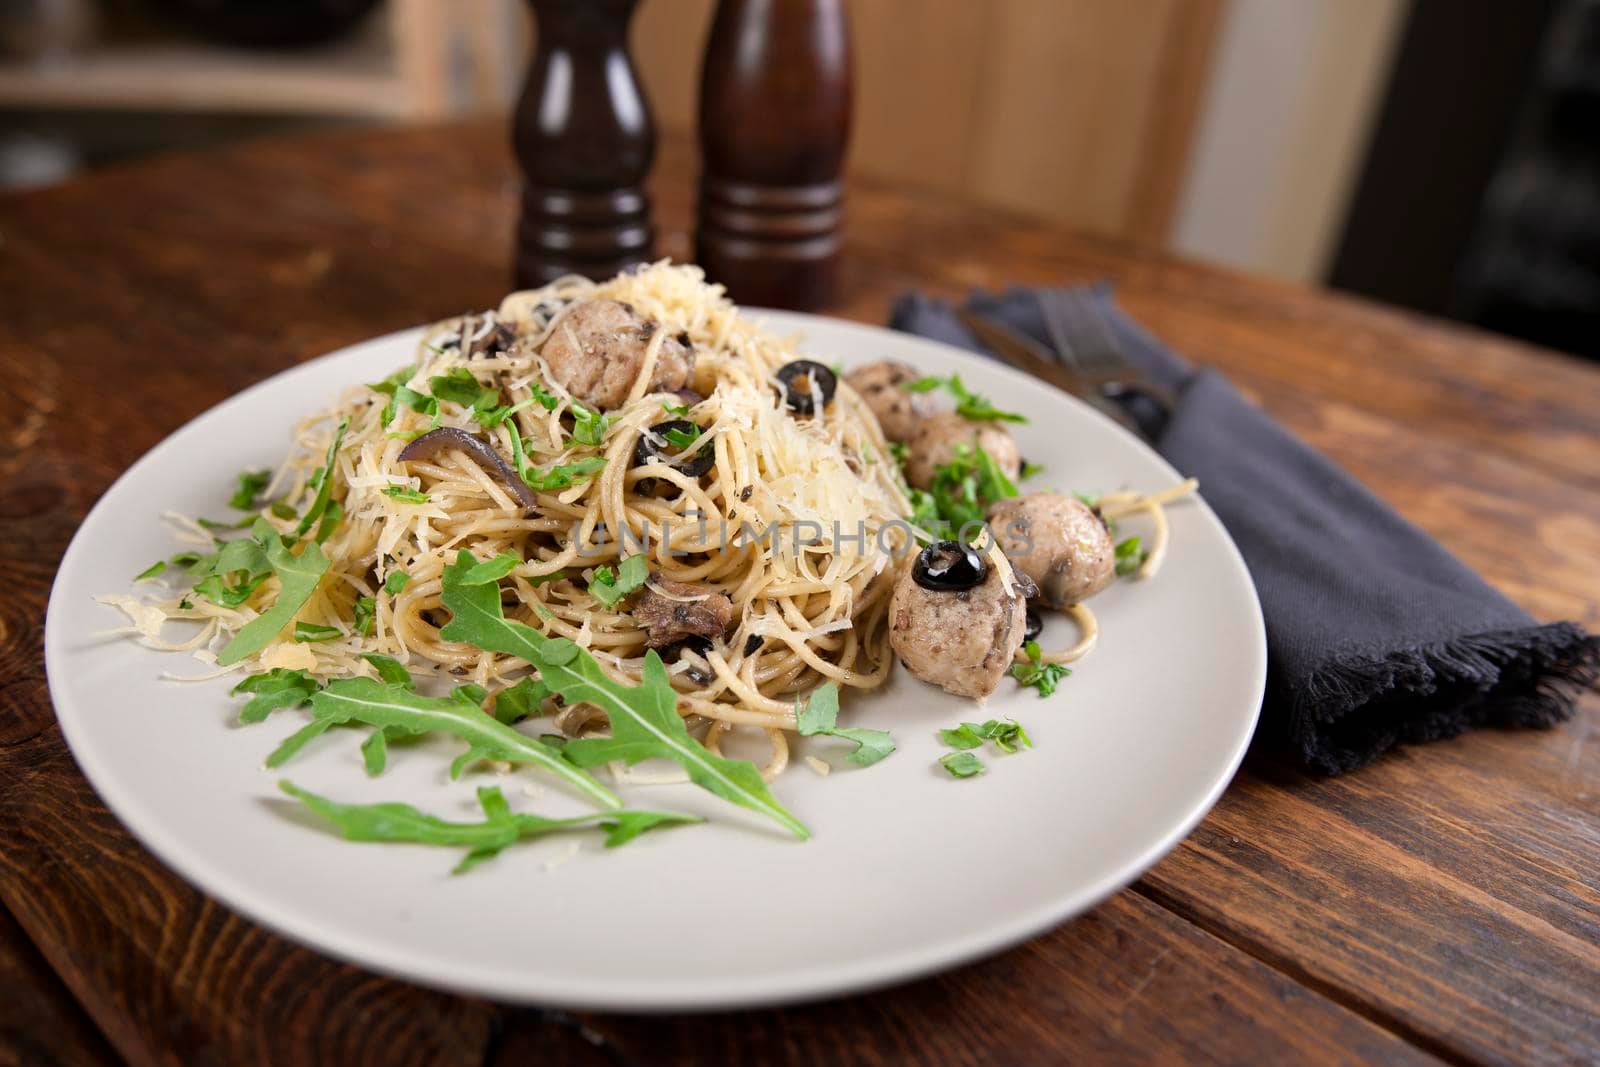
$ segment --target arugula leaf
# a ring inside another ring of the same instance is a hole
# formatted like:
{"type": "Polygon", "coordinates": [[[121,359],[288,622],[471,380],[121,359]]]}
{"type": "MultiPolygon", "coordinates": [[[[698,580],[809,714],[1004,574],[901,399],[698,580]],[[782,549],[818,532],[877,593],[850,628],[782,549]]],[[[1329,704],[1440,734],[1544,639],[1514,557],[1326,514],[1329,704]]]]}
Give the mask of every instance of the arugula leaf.
{"type": "Polygon", "coordinates": [[[374,667],[382,681],[389,685],[396,685],[409,690],[415,690],[415,682],[407,669],[397,660],[384,654],[369,652],[360,654],[360,658],[366,661],[374,667]]]}
{"type": "Polygon", "coordinates": [[[449,695],[450,698],[476,710],[483,711],[482,706],[487,699],[489,694],[486,688],[475,683],[466,683],[454,686],[449,695]]]}
{"type": "Polygon", "coordinates": [[[168,563],[163,560],[159,560],[135,576],[134,582],[141,582],[157,577],[167,569],[168,563]]]}
{"type": "Polygon", "coordinates": [[[957,751],[946,754],[939,759],[939,763],[953,776],[959,778],[967,778],[979,775],[984,772],[984,766],[981,760],[970,751],[957,751]]]}
{"type": "Polygon", "coordinates": [[[684,767],[693,782],[724,799],[769,816],[803,840],[810,833],[772,797],[757,768],[749,762],[716,757],[692,738],[676,710],[676,697],[659,656],[652,649],[646,656],[641,685],[632,688],[609,679],[592,655],[566,638],[551,638],[521,623],[505,619],[496,585],[462,585],[459,579],[478,563],[465,548],[444,572],[441,599],[453,617],[440,633],[446,639],[466,642],[484,650],[515,656],[537,667],[544,682],[568,703],[589,703],[606,713],[612,728],[612,738],[573,740],[563,750],[567,758],[580,767],[620,759],[630,764],[652,757],[665,757],[684,767]]]}
{"type": "Polygon", "coordinates": [[[607,831],[605,846],[609,848],[627,843],[646,831],[659,826],[700,822],[697,816],[668,812],[617,810],[558,819],[512,812],[502,792],[497,787],[480,787],[477,797],[486,819],[471,823],[450,821],[423,812],[407,804],[393,802],[365,805],[341,804],[283,781],[279,788],[330,822],[348,840],[368,842],[402,842],[464,847],[469,851],[453,871],[459,875],[518,841],[561,831],[598,827],[607,831]]]}
{"type": "MultiPolygon", "coordinates": [[[[218,552],[209,557],[209,571],[194,585],[194,592],[226,607],[236,607],[250,598],[273,571],[261,542],[252,537],[237,539],[221,543],[218,552]],[[238,581],[230,584],[227,580],[228,575],[240,575],[238,581]]],[[[261,536],[277,536],[272,533],[261,536]]]]}
{"type": "Polygon", "coordinates": [[[254,694],[241,710],[238,719],[239,723],[250,724],[262,721],[277,709],[299,707],[307,703],[320,686],[318,682],[305,671],[285,668],[275,668],[266,672],[251,675],[239,682],[231,691],[231,695],[254,694]]]}
{"type": "MultiPolygon", "coordinates": [[[[417,368],[413,366],[399,368],[381,382],[368,384],[369,388],[381,394],[393,397],[398,388],[405,385],[415,375],[417,368]]],[[[390,420],[385,419],[385,424],[390,420]]]]}
{"type": "Polygon", "coordinates": [[[268,469],[257,471],[246,471],[238,475],[236,488],[229,502],[230,506],[242,510],[253,510],[255,498],[264,490],[271,480],[271,473],[268,469]]]}
{"type": "Polygon", "coordinates": [[[642,555],[634,555],[622,560],[615,572],[608,566],[596,567],[588,587],[589,593],[607,609],[613,609],[618,602],[644,584],[648,578],[648,560],[642,555]]]}
{"type": "Polygon", "coordinates": [[[1050,664],[1042,662],[1042,653],[1038,641],[1027,641],[1022,648],[1029,662],[1012,664],[1010,672],[1022,686],[1035,688],[1042,699],[1055,693],[1060,681],[1072,673],[1070,668],[1062,664],[1050,664]]]}
{"type": "Polygon", "coordinates": [[[1037,464],[1024,460],[1021,465],[1018,478],[1021,480],[1031,478],[1043,472],[1045,469],[1043,465],[1037,464]]]}
{"type": "Polygon", "coordinates": [[[236,584],[230,585],[226,583],[221,573],[215,573],[206,576],[196,583],[192,591],[221,606],[236,608],[250,598],[264,582],[266,575],[258,575],[247,577],[236,584]]]}
{"type": "Polygon", "coordinates": [[[280,582],[280,590],[273,606],[245,625],[222,650],[217,661],[220,666],[229,666],[259,652],[272,642],[310,598],[330,564],[317,545],[308,542],[299,556],[293,555],[283,544],[281,537],[263,520],[258,520],[253,534],[264,541],[267,561],[280,582]]]}
{"type": "Polygon", "coordinates": [[[377,607],[375,598],[368,596],[361,596],[354,602],[353,617],[353,630],[362,636],[370,636],[374,633],[377,607]]]}
{"type": "Polygon", "coordinates": [[[384,495],[404,503],[413,504],[425,504],[430,500],[426,493],[408,487],[396,485],[388,485],[381,490],[384,495]]]}
{"type": "Polygon", "coordinates": [[[938,388],[943,388],[957,399],[956,412],[970,421],[1004,421],[1016,423],[1027,423],[1027,418],[1023,415],[998,409],[985,397],[972,393],[966,388],[959,375],[954,374],[947,378],[933,376],[923,377],[911,382],[902,383],[901,388],[914,392],[928,392],[938,388]]]}
{"type": "Polygon", "coordinates": [[[1115,547],[1115,571],[1118,576],[1129,576],[1138,571],[1145,561],[1148,554],[1142,549],[1139,535],[1133,535],[1119,542],[1115,547]]]}
{"type": "MultiPolygon", "coordinates": [[[[338,679],[311,697],[314,721],[302,734],[317,726],[317,734],[334,725],[358,722],[399,734],[410,735],[438,731],[452,734],[468,742],[467,757],[536,765],[563,778],[592,801],[608,807],[621,806],[617,797],[585,772],[565,762],[547,748],[464,701],[453,697],[429,697],[412,692],[403,685],[388,684],[369,678],[338,679]]],[[[297,733],[267,759],[267,766],[279,766],[305,742],[297,733]]]]}
{"type": "Polygon", "coordinates": [[[214,520],[204,517],[196,517],[195,524],[213,533],[231,531],[246,528],[253,522],[253,516],[247,516],[236,522],[226,522],[214,520]]]}
{"type": "Polygon", "coordinates": [[[537,717],[542,714],[542,703],[550,694],[550,688],[538,679],[530,676],[499,692],[496,696],[493,713],[498,720],[509,725],[525,718],[537,717]]]}
{"type": "Polygon", "coordinates": [[[796,712],[798,731],[803,737],[823,735],[837,737],[854,742],[856,746],[846,758],[859,766],[871,766],[896,750],[891,735],[886,731],[857,728],[837,728],[836,723],[839,707],[838,688],[836,683],[830,681],[814,690],[804,706],[796,712]]]}
{"type": "Polygon", "coordinates": [[[664,412],[668,414],[680,417],[687,416],[691,409],[691,405],[676,405],[664,400],[661,405],[664,412]]]}
{"type": "Polygon", "coordinates": [[[575,422],[572,434],[573,440],[579,444],[591,446],[601,445],[610,423],[609,416],[594,411],[574,401],[570,409],[574,416],[575,422]]]}
{"type": "Polygon", "coordinates": [[[388,574],[382,586],[384,592],[392,597],[397,595],[404,590],[410,579],[409,574],[402,570],[395,570],[388,574]]]}
{"type": "Polygon", "coordinates": [[[293,507],[282,501],[273,501],[270,506],[270,510],[273,515],[281,520],[293,520],[298,517],[298,513],[293,507]]]}
{"type": "Polygon", "coordinates": [[[314,495],[313,501],[304,514],[296,528],[296,537],[303,537],[321,517],[331,497],[332,477],[338,451],[348,427],[349,418],[341,420],[326,455],[324,464],[311,479],[314,495]]]}
{"type": "Polygon", "coordinates": [[[496,405],[500,395],[498,389],[483,386],[467,368],[457,366],[445,375],[430,377],[429,390],[435,398],[456,403],[466,408],[491,408],[496,405]]]}
{"type": "Polygon", "coordinates": [[[438,402],[437,398],[417,391],[405,386],[401,386],[395,391],[393,403],[389,406],[394,409],[396,405],[408,407],[421,414],[428,416],[437,416],[439,412],[438,402]]]}
{"type": "Polygon", "coordinates": [[[888,446],[892,457],[897,467],[903,468],[910,456],[910,449],[907,443],[899,441],[891,441],[888,446]]]}
{"type": "Polygon", "coordinates": [[[385,728],[373,731],[363,743],[361,749],[365,771],[370,777],[379,775],[386,769],[388,732],[385,728]]]}
{"type": "Polygon", "coordinates": [[[523,562],[520,556],[510,553],[502,553],[491,560],[477,564],[459,579],[464,584],[473,585],[497,583],[523,562]]]}
{"type": "Polygon", "coordinates": [[[294,633],[294,641],[298,643],[314,643],[330,640],[342,636],[342,631],[336,627],[302,622],[295,622],[294,633]]]}

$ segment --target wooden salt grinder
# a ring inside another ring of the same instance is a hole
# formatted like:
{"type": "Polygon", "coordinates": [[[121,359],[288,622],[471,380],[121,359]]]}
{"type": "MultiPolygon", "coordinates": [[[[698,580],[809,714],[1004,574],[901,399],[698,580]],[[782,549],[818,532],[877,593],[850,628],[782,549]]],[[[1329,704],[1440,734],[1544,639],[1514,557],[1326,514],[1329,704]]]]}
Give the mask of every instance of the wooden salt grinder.
{"type": "Polygon", "coordinates": [[[538,286],[569,272],[600,280],[652,257],[653,234],[644,182],[654,156],[655,138],[650,111],[627,50],[626,32],[637,0],[529,0],[537,25],[537,45],[514,117],[513,144],[525,181],[515,260],[518,286],[538,286]]]}
{"type": "Polygon", "coordinates": [[[696,257],[712,280],[723,283],[738,302],[790,308],[813,308],[831,303],[836,292],[842,210],[842,167],[850,128],[851,72],[848,27],[842,0],[720,0],[703,61],[699,117],[703,170],[700,186],[696,257]]]}

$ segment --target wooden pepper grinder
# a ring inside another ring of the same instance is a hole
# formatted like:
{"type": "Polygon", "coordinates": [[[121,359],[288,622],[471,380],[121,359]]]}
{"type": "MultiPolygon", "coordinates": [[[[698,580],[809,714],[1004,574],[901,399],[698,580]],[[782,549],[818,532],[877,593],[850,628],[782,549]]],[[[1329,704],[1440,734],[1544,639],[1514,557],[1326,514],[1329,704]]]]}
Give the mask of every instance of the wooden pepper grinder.
{"type": "Polygon", "coordinates": [[[790,308],[815,308],[831,302],[836,290],[842,211],[842,166],[848,138],[851,102],[851,65],[847,22],[842,0],[720,0],[704,57],[699,117],[703,168],[700,191],[696,257],[712,280],[723,283],[738,302],[790,308]]]}
{"type": "Polygon", "coordinates": [[[530,0],[537,26],[537,46],[514,118],[514,150],[526,178],[516,252],[516,276],[519,286],[538,286],[569,272],[600,279],[652,258],[653,233],[643,184],[654,156],[655,136],[650,111],[626,47],[627,27],[638,0],[530,0]]]}

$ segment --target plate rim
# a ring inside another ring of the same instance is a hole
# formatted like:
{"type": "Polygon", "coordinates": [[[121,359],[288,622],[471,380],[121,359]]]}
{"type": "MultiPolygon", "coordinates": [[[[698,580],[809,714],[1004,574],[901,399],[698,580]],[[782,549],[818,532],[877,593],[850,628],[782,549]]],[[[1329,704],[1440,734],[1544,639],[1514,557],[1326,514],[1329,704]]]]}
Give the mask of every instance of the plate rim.
{"type": "MultiPolygon", "coordinates": [[[[1005,951],[1093,908],[1149,870],[1193,831],[1234,779],[1258,725],[1267,674],[1266,632],[1258,594],[1239,548],[1201,494],[1195,496],[1205,519],[1215,526],[1250,602],[1252,709],[1241,721],[1228,757],[1208,787],[1164,833],[1098,880],[992,925],[935,944],[844,962],[829,968],[776,969],[760,982],[724,979],[716,994],[706,994],[704,980],[681,993],[649,982],[630,987],[626,978],[586,983],[601,988],[557,989],[536,981],[514,987],[485,977],[488,970],[407,954],[406,947],[346,933],[309,913],[275,909],[243,880],[166,830],[159,814],[141,807],[137,789],[125,788],[84,737],[85,716],[62,713],[66,649],[57,607],[63,584],[96,514],[109,503],[119,486],[159,459],[196,423],[249,401],[250,397],[313,364],[345,358],[358,351],[420,336],[426,326],[415,326],[355,342],[285,368],[229,396],[174,428],[112,481],[80,523],[59,562],[44,617],[44,661],[52,709],[74,760],[100,799],[130,834],[176,876],[232,911],[301,946],[364,969],[424,987],[499,1001],[586,1010],[641,1013],[703,1012],[794,1004],[897,985],[1005,951]]],[[[829,331],[842,330],[870,339],[888,333],[903,341],[937,347],[975,361],[983,356],[936,340],[851,320],[751,306],[740,312],[785,334],[802,333],[819,322],[829,331]]],[[[1086,403],[1001,362],[984,367],[1035,388],[1042,386],[1099,419],[1103,429],[1119,434],[1179,479],[1182,475],[1148,444],[1086,403]]]]}

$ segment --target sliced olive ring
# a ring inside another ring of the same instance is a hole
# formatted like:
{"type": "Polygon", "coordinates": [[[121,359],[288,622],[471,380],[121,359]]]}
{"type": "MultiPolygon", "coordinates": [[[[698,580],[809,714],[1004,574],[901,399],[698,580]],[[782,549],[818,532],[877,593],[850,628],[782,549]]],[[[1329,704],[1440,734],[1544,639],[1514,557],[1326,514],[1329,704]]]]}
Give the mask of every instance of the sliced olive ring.
{"type": "Polygon", "coordinates": [[[814,414],[817,408],[814,393],[819,394],[823,408],[833,400],[837,386],[837,379],[831,368],[810,360],[794,360],[777,369],[776,376],[783,387],[785,402],[791,411],[800,415],[814,414]]]}
{"type": "Polygon", "coordinates": [[[935,591],[959,591],[972,588],[982,583],[987,577],[988,565],[985,559],[969,545],[957,540],[945,540],[928,545],[919,553],[913,568],[913,580],[924,588],[935,591]]]}
{"type": "Polygon", "coordinates": [[[670,431],[688,433],[700,431],[700,426],[685,419],[676,419],[652,425],[647,432],[640,435],[633,452],[633,466],[640,466],[657,457],[688,477],[697,478],[711,469],[715,462],[715,449],[709,442],[703,443],[698,439],[690,447],[693,451],[680,461],[669,457],[665,451],[665,434],[670,431]]]}
{"type": "Polygon", "coordinates": [[[1026,609],[1024,619],[1024,641],[1036,640],[1042,632],[1042,619],[1038,611],[1031,606],[1026,609]]]}

